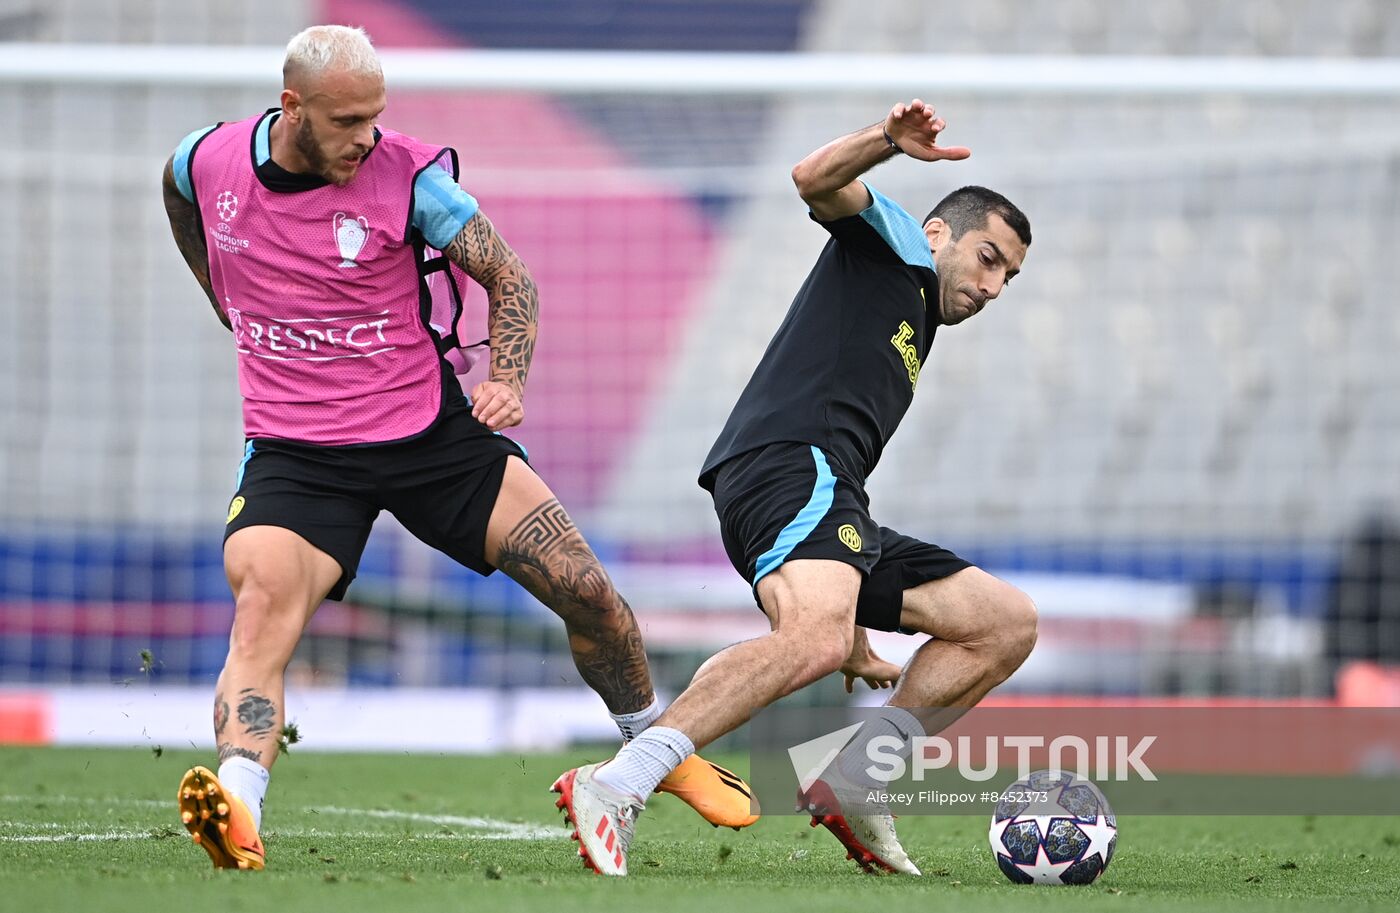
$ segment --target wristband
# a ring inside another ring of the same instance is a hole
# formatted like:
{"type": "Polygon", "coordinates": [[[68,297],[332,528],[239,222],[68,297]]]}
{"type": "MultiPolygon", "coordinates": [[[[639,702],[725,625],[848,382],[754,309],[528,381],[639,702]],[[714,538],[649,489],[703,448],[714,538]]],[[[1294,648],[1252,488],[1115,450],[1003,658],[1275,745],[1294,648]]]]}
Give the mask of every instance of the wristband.
{"type": "Polygon", "coordinates": [[[901,149],[890,135],[886,129],[882,125],[882,131],[884,138],[893,152],[896,154],[903,154],[903,150],[901,149]]]}

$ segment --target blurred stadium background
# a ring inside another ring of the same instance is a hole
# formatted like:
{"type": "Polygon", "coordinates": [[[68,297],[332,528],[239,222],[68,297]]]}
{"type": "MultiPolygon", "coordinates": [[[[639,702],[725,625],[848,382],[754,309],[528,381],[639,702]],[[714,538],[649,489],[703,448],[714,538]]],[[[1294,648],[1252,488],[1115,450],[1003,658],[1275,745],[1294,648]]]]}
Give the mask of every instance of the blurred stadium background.
{"type": "MultiPolygon", "coordinates": [[[[870,181],[919,216],[956,185],[985,182],[1027,211],[1036,233],[1023,278],[978,320],[940,334],[909,417],[869,486],[877,520],[966,554],[1035,596],[1044,617],[1037,653],[999,693],[1007,700],[1156,698],[1400,705],[1400,313],[1395,306],[1400,198],[1400,79],[1356,80],[1331,91],[1248,91],[1225,80],[1194,90],[1040,92],[1033,82],[989,92],[968,84],[1020,71],[1003,57],[911,70],[890,90],[660,91],[645,81],[614,91],[578,92],[569,57],[541,64],[534,88],[400,88],[389,74],[388,126],[459,149],[464,183],[534,271],[542,291],[542,329],[519,439],[594,544],[639,616],[660,684],[674,694],[705,654],[766,627],[723,555],[706,495],[693,482],[703,456],[825,238],[792,190],[787,171],[806,151],[916,95],[933,100],[973,159],[933,168],[901,159],[874,171],[870,181]]],[[[482,0],[0,1],[0,147],[0,741],[208,742],[207,707],[233,613],[220,561],[221,528],[242,448],[233,352],[169,239],[157,183],[161,165],[185,132],[275,105],[281,45],[302,26],[325,21],[364,25],[381,49],[1019,55],[1110,60],[1123,79],[1163,61],[1292,62],[1321,59],[1383,67],[1400,55],[1400,4],[1389,0],[980,0],[656,0],[488,2],[482,0]],[[193,73],[107,82],[4,70],[23,47],[78,66],[86,43],[268,48],[266,68],[210,50],[193,73]]],[[[382,516],[347,602],[322,608],[292,666],[290,709],[313,746],[525,747],[610,735],[602,704],[579,685],[557,621],[501,575],[483,581],[420,544],[382,516]]],[[[915,644],[880,638],[892,659],[915,644]]]]}

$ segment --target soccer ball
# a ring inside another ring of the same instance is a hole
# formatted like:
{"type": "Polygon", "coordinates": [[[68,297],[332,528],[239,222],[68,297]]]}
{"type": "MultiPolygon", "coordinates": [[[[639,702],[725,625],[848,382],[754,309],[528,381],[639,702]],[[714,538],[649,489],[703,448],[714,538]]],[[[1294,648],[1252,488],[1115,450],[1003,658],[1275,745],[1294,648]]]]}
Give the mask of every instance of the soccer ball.
{"type": "Polygon", "coordinates": [[[1020,884],[1090,884],[1101,875],[1113,857],[1117,840],[1116,818],[1102,792],[1093,784],[1067,772],[1040,770],[1005,788],[995,809],[988,837],[997,865],[1010,881],[1020,884]]]}

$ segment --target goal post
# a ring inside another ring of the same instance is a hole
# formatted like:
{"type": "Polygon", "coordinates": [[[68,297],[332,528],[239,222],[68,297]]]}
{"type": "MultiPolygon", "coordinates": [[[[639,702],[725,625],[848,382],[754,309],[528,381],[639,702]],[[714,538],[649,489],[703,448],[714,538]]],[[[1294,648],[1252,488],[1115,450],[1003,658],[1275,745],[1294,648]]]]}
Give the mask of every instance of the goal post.
{"type": "MultiPolygon", "coordinates": [[[[802,96],[870,92],[1011,97],[1197,96],[1211,94],[1295,98],[1387,98],[1400,93],[1400,64],[1392,60],[1313,57],[1274,58],[1077,55],[921,55],[899,54],[595,51],[482,49],[384,49],[380,54],[388,83],[395,89],[438,91],[530,91],[561,95],[601,93],[701,96],[744,94],[802,96]]],[[[239,87],[276,84],[284,51],[281,47],[188,45],[10,44],[0,60],[0,83],[116,86],[167,82],[190,87],[239,87]]]]}

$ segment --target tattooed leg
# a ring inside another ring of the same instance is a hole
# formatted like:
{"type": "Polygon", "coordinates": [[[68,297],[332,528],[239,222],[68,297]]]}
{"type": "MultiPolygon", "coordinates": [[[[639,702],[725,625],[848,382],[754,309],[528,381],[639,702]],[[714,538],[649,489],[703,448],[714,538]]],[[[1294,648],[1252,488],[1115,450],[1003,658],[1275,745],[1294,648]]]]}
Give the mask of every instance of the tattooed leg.
{"type": "Polygon", "coordinates": [[[630,608],[613,586],[606,572],[566,512],[540,479],[513,456],[508,461],[506,476],[488,529],[487,558],[563,619],[576,665],[584,681],[601,696],[612,713],[633,713],[648,706],[655,696],[638,626],[630,608]],[[532,506],[521,510],[522,502],[529,502],[532,506]]]}
{"type": "Polygon", "coordinates": [[[225,543],[225,567],[235,595],[235,611],[227,659],[215,692],[214,726],[220,761],[242,756],[270,769],[279,754],[277,748],[285,718],[283,687],[284,672],[307,622],[340,575],[340,565],[293,532],[279,527],[253,526],[234,532],[225,543]]]}
{"type": "MultiPolygon", "coordinates": [[[[250,687],[241,690],[237,698],[237,719],[230,721],[229,707],[221,692],[216,696],[215,729],[220,763],[235,755],[261,764],[264,757],[271,761],[277,755],[277,741],[281,732],[283,716],[277,703],[250,687]],[[250,743],[261,747],[249,747],[250,743]]],[[[280,686],[278,696],[280,702],[280,686]]]]}
{"type": "Polygon", "coordinates": [[[239,756],[259,763],[261,756],[261,752],[237,746],[228,740],[227,733],[230,720],[230,708],[228,703],[224,698],[223,692],[219,691],[215,696],[214,727],[219,760],[221,764],[230,757],[239,756]]]}
{"type": "Polygon", "coordinates": [[[234,694],[232,708],[225,696],[224,681],[238,678],[237,668],[232,676],[227,665],[215,701],[214,721],[215,736],[220,763],[232,757],[242,757],[270,768],[277,755],[277,745],[284,719],[282,703],[282,684],[280,674],[265,687],[242,687],[234,694]]]}

